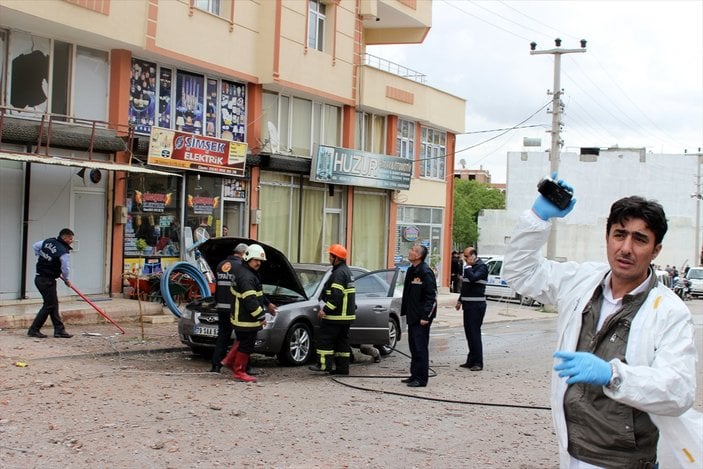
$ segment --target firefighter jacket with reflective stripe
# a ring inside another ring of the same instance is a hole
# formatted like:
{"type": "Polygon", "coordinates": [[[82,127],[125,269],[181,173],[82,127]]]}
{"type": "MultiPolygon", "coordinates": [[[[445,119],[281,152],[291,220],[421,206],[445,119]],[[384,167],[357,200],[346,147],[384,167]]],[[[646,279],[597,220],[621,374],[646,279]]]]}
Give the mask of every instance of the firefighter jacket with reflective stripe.
{"type": "Polygon", "coordinates": [[[258,273],[250,268],[247,264],[234,265],[233,272],[233,281],[231,291],[234,297],[232,312],[232,325],[235,330],[258,330],[262,327],[261,322],[265,317],[265,312],[263,306],[263,296],[262,285],[258,273]]]}
{"type": "Polygon", "coordinates": [[[218,264],[216,271],[216,288],[215,292],[216,308],[229,310],[232,308],[233,298],[231,291],[232,283],[234,275],[234,265],[241,265],[242,261],[241,257],[235,255],[231,255],[218,264]]]}
{"type": "Polygon", "coordinates": [[[325,284],[320,299],[324,304],[325,319],[333,321],[346,321],[350,322],[354,320],[356,307],[355,300],[355,288],[354,279],[346,263],[342,262],[333,267],[331,275],[325,284]]]}

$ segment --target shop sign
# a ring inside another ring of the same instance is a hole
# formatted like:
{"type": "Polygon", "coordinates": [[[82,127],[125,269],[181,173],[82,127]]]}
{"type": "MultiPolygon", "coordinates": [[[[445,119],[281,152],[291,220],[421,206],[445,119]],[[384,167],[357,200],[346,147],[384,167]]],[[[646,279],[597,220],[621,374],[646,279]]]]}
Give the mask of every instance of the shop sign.
{"type": "Polygon", "coordinates": [[[420,232],[419,228],[415,226],[407,226],[403,228],[402,233],[403,239],[408,242],[415,242],[419,238],[420,232]]]}
{"type": "Polygon", "coordinates": [[[342,185],[349,185],[387,189],[402,190],[409,190],[413,164],[412,161],[401,158],[344,148],[319,145],[314,153],[311,168],[311,180],[322,183],[342,185]]]}
{"type": "Polygon", "coordinates": [[[153,127],[151,131],[148,158],[149,164],[216,174],[224,176],[244,176],[247,148],[246,143],[232,141],[171,130],[157,127],[153,127]]]}

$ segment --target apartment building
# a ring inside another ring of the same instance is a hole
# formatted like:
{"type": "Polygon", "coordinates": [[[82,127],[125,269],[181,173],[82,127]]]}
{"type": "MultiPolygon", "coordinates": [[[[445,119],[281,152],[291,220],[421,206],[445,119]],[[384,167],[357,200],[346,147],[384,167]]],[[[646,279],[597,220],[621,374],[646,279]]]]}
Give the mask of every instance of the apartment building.
{"type": "Polygon", "coordinates": [[[84,293],[122,293],[125,274],[166,267],[184,258],[194,242],[214,236],[247,236],[278,247],[294,262],[327,262],[326,248],[337,241],[349,247],[351,263],[374,269],[400,264],[410,245],[420,242],[429,247],[442,285],[447,285],[449,265],[442,261],[451,250],[451,220],[455,135],[464,131],[465,100],[427,85],[425,76],[366,54],[366,45],[421,43],[431,28],[432,2],[413,0],[130,0],[56,0],[44,1],[0,0],[0,185],[4,202],[0,214],[0,301],[35,297],[33,243],[69,226],[76,233],[72,263],[75,282],[84,293]]]}

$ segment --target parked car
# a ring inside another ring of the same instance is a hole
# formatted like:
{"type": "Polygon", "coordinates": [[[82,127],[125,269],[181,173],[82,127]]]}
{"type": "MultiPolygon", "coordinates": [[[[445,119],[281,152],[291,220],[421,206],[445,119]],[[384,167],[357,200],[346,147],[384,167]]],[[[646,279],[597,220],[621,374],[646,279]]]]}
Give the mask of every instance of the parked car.
{"type": "MultiPolygon", "coordinates": [[[[267,325],[258,333],[255,345],[255,352],[270,356],[276,356],[281,363],[296,366],[303,365],[315,356],[315,338],[319,330],[319,300],[323,287],[331,272],[331,265],[315,264],[293,264],[277,249],[254,240],[241,238],[218,238],[208,240],[198,248],[213,272],[219,262],[232,253],[234,247],[241,242],[248,244],[257,243],[263,247],[267,258],[259,270],[265,295],[278,309],[276,316],[267,315],[267,325]]],[[[362,267],[349,266],[355,278],[356,296],[356,320],[352,323],[350,331],[350,345],[372,344],[385,355],[391,353],[401,338],[401,318],[400,313],[401,293],[396,287],[400,270],[393,269],[370,272],[362,267]]],[[[210,297],[193,302],[187,305],[178,325],[181,342],[189,346],[195,353],[210,354],[214,348],[218,329],[218,322],[214,299],[210,297]]]]}
{"type": "Polygon", "coordinates": [[[533,298],[521,295],[512,288],[508,284],[503,277],[503,269],[504,263],[503,256],[481,256],[488,268],[488,279],[485,291],[486,297],[496,299],[500,301],[516,301],[524,305],[530,306],[538,304],[533,298]]]}
{"type": "Polygon", "coordinates": [[[691,296],[698,297],[703,296],[703,267],[691,267],[687,273],[685,277],[689,283],[690,292],[691,296]]]}

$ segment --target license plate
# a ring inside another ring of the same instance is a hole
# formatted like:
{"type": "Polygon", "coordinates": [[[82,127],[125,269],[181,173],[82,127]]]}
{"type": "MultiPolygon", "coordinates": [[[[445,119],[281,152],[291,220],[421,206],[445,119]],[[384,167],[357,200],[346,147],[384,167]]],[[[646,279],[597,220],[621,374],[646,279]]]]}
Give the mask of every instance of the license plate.
{"type": "Polygon", "coordinates": [[[194,335],[197,335],[211,337],[217,337],[218,329],[217,327],[199,326],[195,326],[194,329],[194,335]]]}

